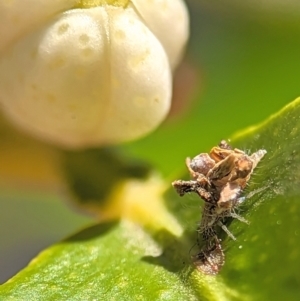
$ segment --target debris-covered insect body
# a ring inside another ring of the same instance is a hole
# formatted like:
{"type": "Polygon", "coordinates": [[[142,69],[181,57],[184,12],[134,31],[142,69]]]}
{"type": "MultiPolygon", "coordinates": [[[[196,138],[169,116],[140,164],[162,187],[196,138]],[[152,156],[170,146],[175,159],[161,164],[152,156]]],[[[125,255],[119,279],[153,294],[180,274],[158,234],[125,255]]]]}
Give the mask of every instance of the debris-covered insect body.
{"type": "Polygon", "coordinates": [[[205,153],[200,154],[192,159],[186,158],[186,165],[190,173],[192,180],[188,181],[181,180],[177,180],[172,183],[180,197],[189,192],[193,192],[199,195],[200,198],[204,200],[204,204],[202,212],[202,217],[197,231],[204,245],[199,253],[192,258],[197,268],[206,274],[214,275],[218,273],[225,261],[225,256],[221,245],[221,241],[217,236],[217,229],[220,228],[224,230],[228,236],[235,240],[235,236],[231,233],[223,222],[226,217],[231,217],[237,219],[242,222],[249,223],[245,219],[237,214],[234,210],[246,199],[240,195],[246,186],[254,170],[259,162],[267,152],[263,149],[248,155],[240,149],[232,149],[224,139],[218,146],[213,147],[209,154],[205,153]]]}

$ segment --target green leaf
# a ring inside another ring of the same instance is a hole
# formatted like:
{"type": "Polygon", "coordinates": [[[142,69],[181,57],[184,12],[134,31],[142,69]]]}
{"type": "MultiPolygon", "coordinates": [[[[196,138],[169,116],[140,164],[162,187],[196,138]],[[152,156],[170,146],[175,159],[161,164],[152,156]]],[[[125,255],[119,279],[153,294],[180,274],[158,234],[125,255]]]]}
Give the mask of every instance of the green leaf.
{"type": "Polygon", "coordinates": [[[228,220],[228,228],[238,239],[234,242],[224,235],[222,244],[225,250],[226,263],[218,276],[206,276],[194,269],[190,259],[190,253],[197,253],[197,247],[192,248],[196,241],[196,225],[201,213],[199,207],[202,201],[194,195],[180,198],[170,187],[164,195],[167,213],[163,207],[153,207],[152,204],[159,199],[159,195],[148,198],[149,191],[138,193],[136,197],[139,202],[139,209],[143,208],[149,219],[144,227],[126,219],[116,222],[95,225],[44,251],[33,260],[30,265],[0,288],[0,300],[219,300],[297,300],[300,293],[300,249],[299,234],[300,211],[299,194],[300,166],[300,98],[263,123],[234,135],[231,142],[233,146],[253,151],[265,148],[268,152],[257,168],[245,193],[253,193],[258,189],[265,188],[245,201],[241,214],[250,221],[250,225],[244,224],[236,220],[228,220]]]}
{"type": "Polygon", "coordinates": [[[103,148],[101,149],[91,149],[75,151],[74,150],[64,151],[61,156],[61,160],[65,178],[71,193],[78,202],[82,205],[92,206],[94,205],[99,207],[109,196],[118,184],[128,178],[146,178],[151,168],[144,163],[133,161],[131,161],[127,158],[124,158],[113,149],[103,148]]]}

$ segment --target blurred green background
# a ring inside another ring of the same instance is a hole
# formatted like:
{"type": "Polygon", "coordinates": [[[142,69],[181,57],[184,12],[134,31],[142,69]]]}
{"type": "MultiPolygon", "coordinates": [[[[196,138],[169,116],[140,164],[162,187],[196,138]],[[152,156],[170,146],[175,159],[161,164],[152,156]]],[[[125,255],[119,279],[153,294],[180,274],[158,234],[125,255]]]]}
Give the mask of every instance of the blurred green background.
{"type": "MultiPolygon", "coordinates": [[[[171,179],[184,170],[184,158],[208,150],[220,140],[230,137],[233,132],[261,121],[300,95],[299,83],[300,59],[300,22],[296,20],[300,14],[300,10],[291,1],[279,9],[269,1],[263,1],[265,6],[244,2],[245,7],[232,0],[224,4],[219,1],[188,0],[191,17],[191,36],[182,68],[178,69],[175,94],[177,104],[170,117],[152,134],[140,140],[119,147],[128,156],[149,162],[160,172],[171,179]]],[[[42,192],[16,191],[12,186],[9,190],[0,182],[1,191],[0,196],[1,207],[0,214],[0,236],[2,240],[0,247],[0,282],[4,282],[21,268],[42,249],[92,222],[91,218],[72,210],[64,200],[64,196],[51,195],[42,192]]]]}
{"type": "Polygon", "coordinates": [[[300,22],[295,19],[291,19],[290,15],[285,16],[285,11],[280,12],[251,10],[246,7],[234,6],[235,1],[227,1],[223,4],[218,1],[189,0],[189,5],[191,21],[191,37],[188,47],[186,56],[189,63],[196,73],[196,85],[191,106],[181,119],[169,120],[152,135],[126,146],[126,149],[136,156],[142,156],[146,159],[151,161],[164,172],[169,174],[178,166],[182,166],[183,160],[187,155],[191,156],[208,149],[218,141],[229,137],[233,132],[262,121],[270,115],[300,95],[299,79],[300,63],[300,22]]]}

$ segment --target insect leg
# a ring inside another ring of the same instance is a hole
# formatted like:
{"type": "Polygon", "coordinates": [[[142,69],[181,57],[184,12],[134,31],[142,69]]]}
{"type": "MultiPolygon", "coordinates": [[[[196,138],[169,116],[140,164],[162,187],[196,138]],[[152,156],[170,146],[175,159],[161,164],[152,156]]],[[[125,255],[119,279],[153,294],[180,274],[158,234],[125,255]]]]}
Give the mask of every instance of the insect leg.
{"type": "Polygon", "coordinates": [[[235,207],[237,207],[243,203],[246,199],[249,199],[255,195],[265,190],[270,187],[269,185],[267,186],[265,186],[254,190],[250,192],[245,196],[237,198],[236,200],[235,207]]]}
{"type": "Polygon", "coordinates": [[[225,233],[226,231],[226,233],[231,239],[236,240],[235,236],[231,233],[225,225],[220,221],[217,222],[218,226],[220,226],[225,233]]]}
{"type": "Polygon", "coordinates": [[[177,193],[181,196],[184,196],[186,193],[191,192],[196,192],[198,185],[197,181],[189,181],[177,180],[173,182],[172,185],[175,189],[177,193]]]}
{"type": "Polygon", "coordinates": [[[234,212],[231,212],[230,215],[231,217],[236,219],[244,223],[249,224],[251,223],[243,217],[239,215],[234,212]]]}

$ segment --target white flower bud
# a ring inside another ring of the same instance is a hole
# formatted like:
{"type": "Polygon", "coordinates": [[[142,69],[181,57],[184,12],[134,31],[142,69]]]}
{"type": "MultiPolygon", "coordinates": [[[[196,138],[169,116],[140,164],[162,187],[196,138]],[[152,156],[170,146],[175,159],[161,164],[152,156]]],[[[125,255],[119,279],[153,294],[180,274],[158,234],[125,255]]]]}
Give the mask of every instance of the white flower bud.
{"type": "Polygon", "coordinates": [[[83,1],[59,0],[0,1],[0,101],[4,111],[12,121],[23,129],[47,141],[69,147],[78,147],[121,142],[139,137],[154,129],[165,118],[170,106],[172,78],[171,71],[178,61],[188,35],[188,15],[181,0],[130,0],[91,1],[102,5],[94,7],[87,5],[90,1],[83,1]]]}

